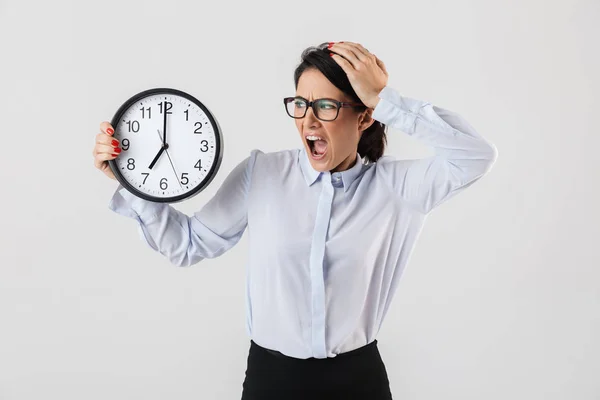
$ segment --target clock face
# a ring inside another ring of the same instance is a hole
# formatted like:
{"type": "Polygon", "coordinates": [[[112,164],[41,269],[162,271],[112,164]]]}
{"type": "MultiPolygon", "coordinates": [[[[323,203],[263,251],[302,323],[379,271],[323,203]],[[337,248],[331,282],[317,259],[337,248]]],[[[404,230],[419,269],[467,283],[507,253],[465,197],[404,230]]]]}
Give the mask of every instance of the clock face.
{"type": "Polygon", "coordinates": [[[115,159],[109,161],[109,165],[122,185],[138,197],[157,202],[177,202],[195,195],[207,186],[217,173],[222,157],[222,137],[217,121],[206,107],[198,100],[186,93],[178,90],[165,88],[148,90],[134,96],[122,105],[113,118],[112,125],[115,130],[114,137],[119,140],[122,151],[115,159]]]}

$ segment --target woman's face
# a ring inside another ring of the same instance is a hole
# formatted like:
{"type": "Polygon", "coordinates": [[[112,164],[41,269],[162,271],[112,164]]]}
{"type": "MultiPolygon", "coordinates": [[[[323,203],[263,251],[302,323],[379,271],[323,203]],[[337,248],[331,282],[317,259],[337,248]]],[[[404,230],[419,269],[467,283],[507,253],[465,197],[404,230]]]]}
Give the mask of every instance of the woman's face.
{"type": "MultiPolygon", "coordinates": [[[[315,117],[312,107],[308,107],[304,118],[294,120],[313,168],[319,171],[342,171],[352,167],[356,158],[356,154],[362,131],[368,128],[375,121],[371,118],[372,108],[359,113],[353,108],[340,108],[338,116],[334,121],[322,121],[315,117]],[[324,141],[314,145],[310,144],[306,136],[317,136],[324,141]],[[313,148],[317,144],[323,153],[320,157],[313,154],[313,148]]],[[[296,94],[310,101],[321,98],[329,98],[344,102],[355,102],[337,88],[318,70],[314,68],[306,69],[299,79],[296,94]]]]}

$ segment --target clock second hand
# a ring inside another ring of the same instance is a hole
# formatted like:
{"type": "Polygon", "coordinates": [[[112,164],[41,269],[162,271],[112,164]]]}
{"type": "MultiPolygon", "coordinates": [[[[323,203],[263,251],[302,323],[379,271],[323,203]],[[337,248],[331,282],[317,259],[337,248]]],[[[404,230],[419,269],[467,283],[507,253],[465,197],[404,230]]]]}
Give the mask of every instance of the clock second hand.
{"type": "MultiPolygon", "coordinates": [[[[183,190],[183,188],[182,186],[175,168],[169,154],[168,150],[165,147],[165,151],[170,161],[170,163],[172,167],[175,174],[176,179],[181,189],[183,190]]],[[[165,136],[161,135],[160,129],[157,129],[158,134],[161,141],[161,143],[164,139],[164,137],[165,136]]]]}

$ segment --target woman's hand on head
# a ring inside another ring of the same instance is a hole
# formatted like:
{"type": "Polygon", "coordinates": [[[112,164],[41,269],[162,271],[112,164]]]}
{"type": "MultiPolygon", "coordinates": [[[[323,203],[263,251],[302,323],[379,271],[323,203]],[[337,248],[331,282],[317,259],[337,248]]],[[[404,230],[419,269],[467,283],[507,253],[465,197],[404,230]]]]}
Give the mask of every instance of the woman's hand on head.
{"type": "Polygon", "coordinates": [[[115,176],[110,168],[108,164],[108,160],[115,159],[121,151],[118,140],[112,137],[114,130],[109,122],[104,121],[100,125],[100,130],[101,132],[96,135],[95,145],[93,149],[94,165],[107,176],[112,179],[116,180],[115,176]]]}
{"type": "Polygon", "coordinates": [[[388,74],[383,62],[358,43],[348,42],[334,42],[329,51],[333,53],[332,57],[342,68],[346,73],[350,82],[356,93],[363,103],[367,106],[374,109],[379,100],[378,95],[387,84],[388,78],[388,74]]]}

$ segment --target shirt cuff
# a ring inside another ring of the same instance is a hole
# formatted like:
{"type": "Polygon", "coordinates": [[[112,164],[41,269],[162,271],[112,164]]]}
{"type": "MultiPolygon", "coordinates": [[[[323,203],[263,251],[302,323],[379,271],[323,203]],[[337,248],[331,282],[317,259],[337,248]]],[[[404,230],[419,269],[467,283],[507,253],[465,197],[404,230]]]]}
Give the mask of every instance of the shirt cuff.
{"type": "Polygon", "coordinates": [[[155,251],[159,251],[158,247],[153,238],[146,225],[156,219],[160,209],[166,204],[148,201],[135,196],[120,184],[119,185],[109,203],[109,209],[121,215],[134,219],[138,222],[137,227],[139,235],[148,246],[155,251]]]}
{"type": "Polygon", "coordinates": [[[405,132],[410,132],[413,128],[417,115],[404,106],[403,103],[402,96],[395,90],[391,87],[385,86],[379,94],[378,96],[380,99],[372,114],[372,118],[385,124],[401,130],[405,132]]]}
{"type": "Polygon", "coordinates": [[[130,192],[120,184],[119,184],[108,205],[109,209],[119,214],[127,217],[136,219],[140,218],[145,222],[150,222],[157,217],[159,213],[166,204],[149,201],[136,196],[130,192]]]}

